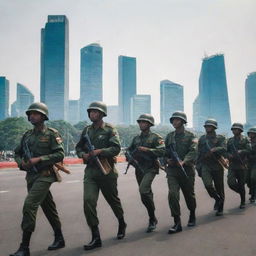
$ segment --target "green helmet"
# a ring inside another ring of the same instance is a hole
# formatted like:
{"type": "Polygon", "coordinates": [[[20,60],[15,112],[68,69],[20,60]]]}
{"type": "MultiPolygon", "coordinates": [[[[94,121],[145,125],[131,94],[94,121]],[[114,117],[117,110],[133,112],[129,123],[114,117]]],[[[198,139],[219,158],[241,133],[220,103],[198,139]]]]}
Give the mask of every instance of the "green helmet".
{"type": "Polygon", "coordinates": [[[89,115],[89,111],[92,110],[97,110],[101,111],[104,115],[105,116],[107,116],[107,108],[106,104],[100,101],[95,101],[97,102],[92,102],[89,106],[87,110],[87,111],[89,115]]]}
{"type": "Polygon", "coordinates": [[[236,129],[241,129],[239,130],[243,131],[243,124],[241,123],[233,123],[231,129],[231,130],[236,129]]]}
{"type": "Polygon", "coordinates": [[[248,130],[247,134],[249,135],[249,133],[256,133],[256,127],[252,127],[248,130]]]}
{"type": "Polygon", "coordinates": [[[41,102],[36,102],[31,104],[26,112],[26,113],[28,117],[31,111],[35,111],[40,113],[44,115],[46,120],[49,120],[48,115],[48,109],[47,105],[41,102]]]}
{"type": "Polygon", "coordinates": [[[187,124],[187,117],[185,113],[181,111],[177,111],[173,113],[170,119],[170,123],[172,123],[174,118],[179,118],[183,120],[185,124],[186,122],[187,124]]]}
{"type": "Polygon", "coordinates": [[[141,114],[137,120],[137,122],[142,121],[146,121],[150,123],[152,127],[153,125],[154,127],[154,119],[152,115],[148,114],[142,114],[142,116],[141,114]]]}
{"type": "Polygon", "coordinates": [[[213,126],[216,130],[218,127],[218,125],[216,120],[214,119],[207,119],[205,122],[204,127],[207,126],[213,126]]]}

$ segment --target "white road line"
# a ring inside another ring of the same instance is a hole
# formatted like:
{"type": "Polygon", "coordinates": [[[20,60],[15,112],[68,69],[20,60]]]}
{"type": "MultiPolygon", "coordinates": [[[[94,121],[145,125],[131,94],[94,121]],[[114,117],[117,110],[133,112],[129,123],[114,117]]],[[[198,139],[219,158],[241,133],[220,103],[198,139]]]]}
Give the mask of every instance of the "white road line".
{"type": "Polygon", "coordinates": [[[81,181],[79,180],[74,180],[70,181],[66,181],[65,183],[77,183],[81,181]]]}
{"type": "Polygon", "coordinates": [[[0,191],[0,193],[6,193],[10,191],[8,191],[0,191]]]}

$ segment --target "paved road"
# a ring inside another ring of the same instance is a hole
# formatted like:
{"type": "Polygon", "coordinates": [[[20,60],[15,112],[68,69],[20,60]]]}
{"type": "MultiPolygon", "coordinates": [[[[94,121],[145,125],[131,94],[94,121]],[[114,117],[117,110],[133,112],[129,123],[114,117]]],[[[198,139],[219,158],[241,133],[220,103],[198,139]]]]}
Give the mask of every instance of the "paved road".
{"type": "MultiPolygon", "coordinates": [[[[82,204],[83,169],[82,165],[71,166],[72,175],[62,174],[64,182],[53,184],[51,189],[55,199],[63,225],[63,230],[66,241],[66,248],[56,251],[50,252],[45,249],[53,241],[52,230],[40,208],[39,208],[36,230],[32,236],[31,247],[31,256],[58,256],[77,256],[82,255],[113,256],[140,256],[144,255],[151,256],[159,255],[164,256],[182,256],[186,255],[193,256],[214,256],[218,255],[225,256],[245,256],[256,255],[255,235],[256,231],[255,205],[248,204],[245,210],[238,209],[239,197],[226,186],[226,196],[225,213],[223,217],[215,217],[212,210],[213,200],[209,198],[203,186],[200,178],[196,178],[196,190],[198,206],[197,211],[197,226],[193,228],[187,228],[188,212],[185,205],[183,195],[181,197],[183,232],[173,235],[168,235],[167,231],[172,222],[167,201],[167,186],[165,176],[163,172],[156,177],[153,186],[155,196],[156,212],[159,222],[157,230],[150,234],[145,233],[148,220],[146,216],[146,210],[141,203],[132,167],[127,175],[122,175],[125,164],[117,164],[120,172],[118,187],[125,212],[125,218],[128,225],[126,239],[119,241],[115,239],[117,228],[117,222],[110,208],[100,195],[98,206],[98,213],[100,221],[100,229],[104,247],[87,252],[82,249],[83,245],[91,239],[89,230],[85,221],[82,204]]],[[[26,193],[24,178],[25,174],[15,169],[0,170],[0,256],[5,256],[16,250],[21,238],[21,232],[20,227],[22,206],[26,193]]]]}

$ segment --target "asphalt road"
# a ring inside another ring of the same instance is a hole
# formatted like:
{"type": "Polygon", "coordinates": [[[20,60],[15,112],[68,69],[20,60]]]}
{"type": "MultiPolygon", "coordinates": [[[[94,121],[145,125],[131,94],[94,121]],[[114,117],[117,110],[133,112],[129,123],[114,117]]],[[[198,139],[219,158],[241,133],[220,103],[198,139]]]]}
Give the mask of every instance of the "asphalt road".
{"type": "MultiPolygon", "coordinates": [[[[139,256],[143,255],[152,256],[160,255],[165,256],[182,256],[186,255],[193,256],[242,256],[256,255],[255,232],[256,223],[255,212],[255,205],[247,204],[245,210],[238,209],[239,203],[239,196],[229,189],[226,184],[226,198],[224,216],[216,217],[213,210],[213,201],[208,195],[203,186],[200,178],[196,177],[197,213],[197,226],[192,228],[186,227],[189,213],[187,209],[182,194],[181,200],[183,232],[171,235],[166,234],[169,228],[173,223],[167,200],[167,185],[165,176],[163,172],[154,179],[153,188],[156,207],[156,215],[159,222],[156,231],[149,234],[145,232],[148,223],[148,219],[145,208],[141,203],[133,168],[130,168],[128,175],[122,175],[126,164],[117,164],[120,173],[118,183],[119,193],[125,213],[125,218],[128,225],[127,230],[127,236],[122,240],[115,240],[118,224],[110,208],[100,194],[98,205],[98,213],[100,221],[100,229],[103,247],[90,251],[83,251],[83,245],[91,240],[90,232],[84,217],[82,204],[83,188],[83,165],[69,166],[72,171],[71,175],[62,174],[63,182],[53,184],[51,188],[61,218],[66,244],[65,248],[55,251],[47,251],[46,249],[53,240],[53,232],[41,209],[38,212],[36,229],[32,237],[30,249],[32,256],[55,256],[59,255],[64,256],[95,255],[100,256],[139,256]]],[[[20,225],[23,202],[26,195],[25,173],[14,169],[0,169],[0,256],[5,256],[15,251],[20,243],[21,235],[20,225]]]]}

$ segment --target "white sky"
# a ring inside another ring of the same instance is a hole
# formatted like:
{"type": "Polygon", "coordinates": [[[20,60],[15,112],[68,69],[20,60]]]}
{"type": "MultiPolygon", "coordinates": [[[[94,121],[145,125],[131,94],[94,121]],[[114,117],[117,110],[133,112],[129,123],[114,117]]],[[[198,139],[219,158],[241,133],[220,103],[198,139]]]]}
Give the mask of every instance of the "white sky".
{"type": "Polygon", "coordinates": [[[1,33],[0,48],[0,76],[5,76],[9,79],[11,87],[11,104],[15,99],[17,82],[24,84],[35,94],[37,100],[39,100],[40,83],[40,29],[44,27],[47,20],[47,15],[66,15],[69,20],[69,69],[70,99],[79,99],[80,71],[80,48],[94,42],[100,43],[103,48],[103,72],[104,100],[109,105],[117,104],[118,92],[118,55],[125,55],[137,58],[137,93],[152,94],[152,113],[159,121],[159,88],[161,80],[168,79],[184,86],[185,98],[185,110],[189,118],[189,126],[191,126],[192,116],[192,103],[198,92],[198,81],[202,58],[207,55],[224,52],[232,121],[245,121],[244,92],[244,85],[247,74],[256,70],[256,0],[250,0],[0,0],[0,29],[1,33]]]}

